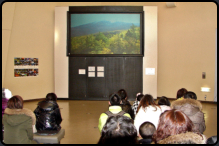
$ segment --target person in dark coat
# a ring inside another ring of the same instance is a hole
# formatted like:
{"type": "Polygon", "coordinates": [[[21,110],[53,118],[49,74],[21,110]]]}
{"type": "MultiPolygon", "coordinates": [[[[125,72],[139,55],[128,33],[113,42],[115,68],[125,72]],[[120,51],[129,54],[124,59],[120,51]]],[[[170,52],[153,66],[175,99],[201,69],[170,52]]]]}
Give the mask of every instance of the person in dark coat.
{"type": "Polygon", "coordinates": [[[59,107],[56,101],[57,101],[57,97],[55,93],[48,93],[45,100],[42,101],[38,103],[38,107],[34,110],[34,112],[36,116],[36,125],[37,133],[44,134],[54,134],[59,132],[61,128],[60,123],[61,125],[62,119],[59,107]]]}
{"type": "Polygon", "coordinates": [[[121,104],[122,110],[126,112],[126,113],[130,113],[129,114],[134,121],[135,116],[134,111],[131,106],[130,102],[128,101],[127,92],[126,93],[125,89],[120,89],[118,92],[118,94],[121,98],[121,104]]]}

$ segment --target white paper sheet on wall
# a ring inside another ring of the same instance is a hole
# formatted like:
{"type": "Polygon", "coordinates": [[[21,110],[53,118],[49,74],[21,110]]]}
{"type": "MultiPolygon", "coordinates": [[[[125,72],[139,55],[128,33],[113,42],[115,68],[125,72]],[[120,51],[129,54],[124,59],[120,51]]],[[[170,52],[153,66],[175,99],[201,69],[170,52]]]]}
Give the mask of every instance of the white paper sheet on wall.
{"type": "Polygon", "coordinates": [[[97,66],[97,71],[104,71],[104,66],[97,66]]]}
{"type": "Polygon", "coordinates": [[[97,72],[97,77],[104,77],[104,72],[97,72]]]}
{"type": "Polygon", "coordinates": [[[95,66],[89,66],[88,69],[88,71],[95,71],[95,66]]]}
{"type": "Polygon", "coordinates": [[[148,75],[155,75],[155,68],[146,68],[145,74],[148,75]]]}
{"type": "Polygon", "coordinates": [[[83,75],[85,75],[86,74],[86,70],[84,69],[79,69],[78,72],[78,74],[83,75]]]}
{"type": "Polygon", "coordinates": [[[95,77],[95,72],[88,72],[88,77],[95,77]]]}

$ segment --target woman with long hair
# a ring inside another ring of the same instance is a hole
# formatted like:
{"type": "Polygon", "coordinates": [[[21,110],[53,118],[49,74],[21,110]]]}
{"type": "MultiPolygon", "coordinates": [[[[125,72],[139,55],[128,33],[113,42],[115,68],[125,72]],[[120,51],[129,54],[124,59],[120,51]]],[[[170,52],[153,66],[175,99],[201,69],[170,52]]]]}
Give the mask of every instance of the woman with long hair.
{"type": "Polygon", "coordinates": [[[159,117],[162,112],[162,111],[159,105],[156,104],[152,96],[153,95],[147,94],[141,99],[141,100],[137,109],[137,110],[136,114],[137,113],[135,117],[134,124],[135,125],[138,132],[139,132],[139,128],[141,124],[147,121],[153,123],[155,126],[157,128],[159,117]]]}
{"type": "Polygon", "coordinates": [[[195,131],[193,123],[186,114],[179,110],[173,109],[174,110],[170,110],[166,111],[160,115],[159,122],[157,129],[153,136],[153,140],[157,145],[157,143],[160,144],[204,144],[206,141],[206,137],[203,135],[199,133],[195,133],[195,131]]]}

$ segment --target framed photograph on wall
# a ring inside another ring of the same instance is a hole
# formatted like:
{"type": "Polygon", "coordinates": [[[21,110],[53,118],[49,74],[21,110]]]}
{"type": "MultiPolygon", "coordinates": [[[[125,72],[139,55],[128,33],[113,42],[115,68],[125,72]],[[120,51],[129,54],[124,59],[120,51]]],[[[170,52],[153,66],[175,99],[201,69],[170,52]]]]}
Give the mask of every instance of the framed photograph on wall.
{"type": "Polygon", "coordinates": [[[39,59],[37,58],[29,58],[19,57],[15,57],[14,60],[14,77],[23,77],[34,76],[38,76],[39,74],[38,65],[39,63],[39,59]]]}
{"type": "Polygon", "coordinates": [[[68,37],[68,42],[67,55],[70,56],[143,56],[143,12],[108,12],[104,13],[98,12],[94,12],[86,12],[82,13],[76,12],[68,12],[68,34],[67,39],[68,37]]]}

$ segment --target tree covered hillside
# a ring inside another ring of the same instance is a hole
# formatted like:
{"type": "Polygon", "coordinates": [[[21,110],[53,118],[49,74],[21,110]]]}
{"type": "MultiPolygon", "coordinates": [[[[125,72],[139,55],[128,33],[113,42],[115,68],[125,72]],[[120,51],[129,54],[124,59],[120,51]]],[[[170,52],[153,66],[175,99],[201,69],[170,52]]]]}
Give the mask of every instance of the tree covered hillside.
{"type": "Polygon", "coordinates": [[[133,23],[129,30],[118,30],[105,32],[101,32],[93,34],[75,37],[71,37],[71,53],[74,54],[140,54],[140,27],[136,27],[133,23]]]}

